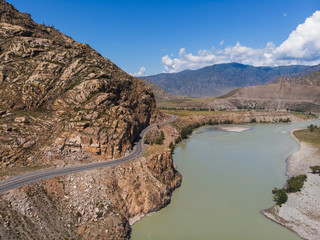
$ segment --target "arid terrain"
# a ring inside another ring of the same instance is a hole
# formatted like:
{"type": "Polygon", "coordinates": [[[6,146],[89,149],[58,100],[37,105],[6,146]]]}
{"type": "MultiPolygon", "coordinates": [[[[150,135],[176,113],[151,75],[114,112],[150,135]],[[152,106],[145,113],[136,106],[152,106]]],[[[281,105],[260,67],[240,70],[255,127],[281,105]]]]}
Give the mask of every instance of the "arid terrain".
{"type": "MultiPolygon", "coordinates": [[[[275,68],[272,73],[259,80],[254,79],[256,84],[264,83],[283,72],[290,75],[273,83],[261,86],[253,86],[237,89],[222,97],[197,98],[173,96],[155,84],[134,77],[128,74],[88,45],[76,41],[51,26],[36,23],[29,14],[20,12],[4,0],[0,0],[0,180],[28,172],[116,159],[128,155],[142,130],[153,124],[158,124],[169,117],[166,113],[177,115],[178,119],[171,123],[156,127],[148,133],[145,141],[147,149],[143,156],[119,165],[71,174],[26,185],[0,194],[0,239],[120,239],[131,239],[131,225],[150,212],[158,211],[170,203],[172,192],[181,185],[182,177],[173,161],[172,153],[175,146],[190,135],[193,129],[206,125],[249,123],[285,123],[314,118],[313,112],[320,112],[320,95],[319,72],[312,71],[306,66],[275,68]],[[292,73],[297,74],[297,78],[290,78],[292,73]],[[299,75],[302,70],[307,73],[299,75]]],[[[220,83],[216,93],[224,93],[234,88],[237,84],[231,87],[226,83],[220,83]]],[[[251,78],[267,70],[248,67],[251,78]]],[[[239,73],[237,69],[246,66],[232,63],[231,78],[239,73]]],[[[200,91],[197,87],[185,90],[192,96],[198,96],[200,91]]],[[[313,174],[306,186],[306,191],[317,183],[313,174]]],[[[309,210],[314,212],[318,203],[315,199],[309,210]]],[[[294,171],[305,172],[309,165],[302,168],[294,171]]],[[[290,197],[288,204],[299,202],[290,197]]],[[[320,236],[315,229],[310,236],[320,236]]],[[[301,159],[299,154],[291,159],[301,159]]],[[[292,228],[298,225],[296,220],[292,228]]],[[[311,218],[319,216],[310,214],[311,218]]]]}
{"type": "MultiPolygon", "coordinates": [[[[141,81],[127,74],[89,46],[75,41],[52,27],[35,23],[28,14],[19,12],[11,5],[1,0],[0,5],[0,140],[0,160],[1,180],[26,171],[32,171],[43,168],[60,167],[88,162],[105,161],[123,156],[131,150],[133,143],[144,128],[150,124],[164,119],[156,108],[154,94],[141,81]]],[[[0,239],[128,239],[131,231],[130,224],[149,212],[158,210],[169,203],[172,191],[181,184],[181,175],[174,169],[170,150],[164,149],[130,163],[114,167],[70,175],[36,183],[1,194],[0,219],[0,239]]]]}
{"type": "Polygon", "coordinates": [[[287,202],[280,207],[277,205],[263,212],[265,216],[289,229],[297,234],[304,239],[311,240],[316,240],[320,238],[320,215],[318,210],[320,203],[320,175],[311,173],[310,166],[316,166],[320,165],[320,137],[319,133],[313,132],[309,132],[309,128],[305,130],[295,131],[292,135],[299,143],[300,146],[299,151],[291,155],[287,160],[288,167],[287,172],[288,177],[293,177],[302,174],[307,174],[307,180],[300,192],[289,194],[287,202]]]}

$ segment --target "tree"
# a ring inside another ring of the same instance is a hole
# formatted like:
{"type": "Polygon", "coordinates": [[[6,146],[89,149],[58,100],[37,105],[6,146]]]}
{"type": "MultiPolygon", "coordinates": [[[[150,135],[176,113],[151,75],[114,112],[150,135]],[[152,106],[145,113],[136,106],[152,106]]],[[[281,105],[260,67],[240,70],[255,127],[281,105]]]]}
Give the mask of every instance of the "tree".
{"type": "Polygon", "coordinates": [[[190,135],[192,134],[193,130],[193,125],[189,124],[191,125],[189,125],[186,127],[182,128],[181,133],[180,131],[180,135],[181,139],[185,139],[190,135]]]}
{"type": "Polygon", "coordinates": [[[175,148],[174,143],[171,141],[169,145],[169,147],[171,151],[172,154],[175,148]]]}
{"type": "Polygon", "coordinates": [[[165,136],[163,131],[161,131],[160,134],[160,136],[156,138],[155,143],[156,144],[160,145],[163,144],[163,140],[165,139],[165,136]]]}
{"type": "Polygon", "coordinates": [[[318,128],[317,125],[311,124],[312,125],[307,126],[310,132],[314,132],[314,130],[318,128]]]}
{"type": "Polygon", "coordinates": [[[181,140],[182,140],[180,136],[175,139],[175,144],[179,144],[177,143],[181,142],[181,140]]]}
{"type": "Polygon", "coordinates": [[[253,118],[253,120],[252,118],[250,122],[252,123],[256,123],[257,122],[256,118],[253,118]]]}
{"type": "Polygon", "coordinates": [[[289,193],[293,193],[296,192],[301,191],[301,190],[303,186],[305,181],[306,181],[307,177],[305,174],[294,177],[291,177],[291,178],[287,180],[287,187],[286,191],[289,193]]]}
{"type": "Polygon", "coordinates": [[[279,205],[281,208],[282,204],[283,204],[287,201],[288,197],[288,196],[285,189],[284,188],[280,189],[279,189],[275,187],[272,192],[274,194],[273,198],[277,205],[279,205]]]}

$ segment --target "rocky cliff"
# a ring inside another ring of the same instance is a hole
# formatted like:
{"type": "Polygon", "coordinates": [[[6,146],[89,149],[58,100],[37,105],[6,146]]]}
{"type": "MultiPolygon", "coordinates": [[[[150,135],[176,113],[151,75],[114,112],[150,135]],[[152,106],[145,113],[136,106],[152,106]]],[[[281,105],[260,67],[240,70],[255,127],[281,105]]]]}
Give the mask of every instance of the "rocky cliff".
{"type": "Polygon", "coordinates": [[[155,100],[152,91],[139,80],[132,77],[124,72],[109,60],[103,57],[88,45],[79,43],[51,27],[37,24],[31,19],[29,14],[18,12],[12,5],[0,0],[0,152],[0,169],[12,168],[17,166],[41,164],[58,165],[70,164],[90,159],[87,155],[99,155],[103,159],[110,159],[124,155],[129,149],[141,130],[158,117],[155,107],[155,100]]]}
{"type": "MultiPolygon", "coordinates": [[[[38,168],[60,166],[112,159],[125,155],[130,149],[143,128],[162,119],[156,108],[154,96],[150,88],[145,86],[142,81],[127,74],[109,60],[103,57],[88,45],[79,43],[51,27],[35,23],[28,14],[18,12],[12,5],[0,0],[0,179],[28,170],[33,171],[38,168]]],[[[181,176],[175,169],[170,151],[164,145],[161,150],[122,165],[79,173],[35,183],[0,194],[0,239],[130,239],[131,229],[130,225],[149,212],[159,210],[170,202],[172,191],[181,184],[181,176]]]]}
{"type": "Polygon", "coordinates": [[[74,174],[37,183],[18,189],[13,190],[0,196],[0,239],[118,239],[129,239],[131,231],[130,225],[149,212],[159,210],[170,202],[172,191],[181,184],[181,175],[174,169],[171,152],[167,150],[160,153],[152,154],[148,157],[114,167],[74,174]]]}

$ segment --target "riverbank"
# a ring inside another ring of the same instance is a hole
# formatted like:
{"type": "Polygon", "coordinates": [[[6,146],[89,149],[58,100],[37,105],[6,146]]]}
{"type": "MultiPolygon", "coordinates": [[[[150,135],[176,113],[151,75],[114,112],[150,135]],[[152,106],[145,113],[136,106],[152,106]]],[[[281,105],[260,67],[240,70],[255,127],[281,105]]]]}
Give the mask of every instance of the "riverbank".
{"type": "MultiPolygon", "coordinates": [[[[161,136],[161,132],[163,132],[164,138],[161,144],[154,144],[149,146],[145,155],[146,159],[153,153],[161,151],[171,145],[172,142],[173,148],[182,140],[186,138],[181,135],[182,130],[188,128],[188,126],[192,125],[192,130],[205,125],[212,125],[221,127],[222,130],[236,132],[242,132],[248,130],[248,128],[244,128],[240,126],[235,126],[232,124],[265,123],[282,123],[290,119],[291,122],[298,122],[303,120],[303,119],[293,114],[277,112],[268,113],[251,111],[243,112],[196,112],[187,111],[183,110],[179,111],[162,111],[164,112],[178,115],[179,117],[176,121],[157,128],[149,134],[155,136],[161,136]],[[180,141],[175,141],[180,138],[180,141]]],[[[180,163],[175,163],[179,166],[174,165],[174,168],[179,168],[180,163]]],[[[133,219],[132,223],[139,219],[133,219]]],[[[152,138],[148,139],[152,141],[152,138]]],[[[182,167],[183,170],[183,162],[182,167]]]]}
{"type": "Polygon", "coordinates": [[[303,239],[310,240],[316,240],[320,239],[320,215],[319,211],[320,201],[320,175],[310,173],[310,166],[320,165],[320,149],[318,145],[312,145],[298,139],[295,132],[291,132],[291,136],[299,143],[299,150],[287,158],[287,172],[288,178],[302,174],[307,174],[307,181],[305,182],[301,192],[293,193],[289,194],[287,202],[280,207],[276,205],[262,212],[266,217],[290,230],[298,235],[303,239]]]}

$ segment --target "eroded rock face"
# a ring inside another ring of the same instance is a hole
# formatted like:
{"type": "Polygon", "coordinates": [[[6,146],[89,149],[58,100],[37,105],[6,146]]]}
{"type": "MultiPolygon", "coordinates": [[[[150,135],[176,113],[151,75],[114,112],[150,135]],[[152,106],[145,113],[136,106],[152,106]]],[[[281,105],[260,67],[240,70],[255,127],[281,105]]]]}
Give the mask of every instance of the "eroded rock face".
{"type": "Polygon", "coordinates": [[[28,14],[18,12],[12,5],[0,0],[0,151],[0,170],[25,164],[69,164],[80,159],[84,159],[83,154],[102,155],[104,159],[116,158],[124,155],[138,135],[140,131],[156,118],[155,101],[152,91],[139,80],[132,77],[124,72],[109,60],[103,57],[88,45],[79,43],[51,27],[37,24],[32,20],[28,14]],[[69,156],[71,152],[80,155],[66,161],[65,156],[69,156]],[[58,162],[51,162],[58,158],[58,162]]]}
{"type": "Polygon", "coordinates": [[[11,191],[7,194],[0,196],[0,239],[62,239],[66,238],[83,239],[126,239],[130,237],[131,229],[130,225],[149,212],[159,210],[170,202],[172,191],[181,184],[181,175],[174,169],[171,152],[167,150],[161,153],[151,155],[147,158],[141,158],[135,161],[114,167],[74,174],[49,180],[11,191]]]}
{"type": "MultiPolygon", "coordinates": [[[[158,121],[160,117],[155,107],[155,100],[152,91],[140,81],[127,74],[87,45],[76,42],[53,28],[35,23],[28,14],[20,13],[5,1],[0,0],[0,169],[2,174],[0,179],[6,177],[8,170],[16,171],[21,166],[51,165],[61,166],[116,158],[124,155],[137,137],[142,129],[151,123],[158,121]]],[[[174,168],[170,151],[165,149],[161,152],[118,166],[79,173],[35,183],[0,195],[0,239],[129,239],[131,231],[130,225],[149,212],[158,210],[168,204],[173,190],[180,185],[181,176],[174,168]]]]}

